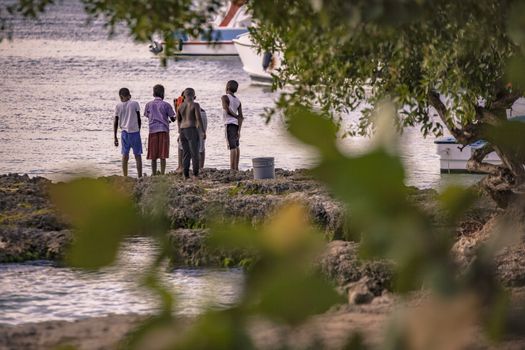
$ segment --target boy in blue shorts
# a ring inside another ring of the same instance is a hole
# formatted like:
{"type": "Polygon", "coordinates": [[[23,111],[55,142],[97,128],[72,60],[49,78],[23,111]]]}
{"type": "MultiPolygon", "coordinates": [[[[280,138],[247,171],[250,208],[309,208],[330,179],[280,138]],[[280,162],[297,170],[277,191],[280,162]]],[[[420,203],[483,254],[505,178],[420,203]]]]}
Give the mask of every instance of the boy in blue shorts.
{"type": "Polygon", "coordinates": [[[119,91],[119,95],[121,102],[116,105],[114,123],[114,143],[115,147],[118,147],[119,143],[117,136],[117,130],[120,125],[121,131],[121,138],[122,168],[124,177],[128,175],[128,165],[130,148],[132,149],[135,157],[138,177],[142,177],[142,144],[140,134],[141,123],[140,116],[140,107],[138,102],[131,100],[131,95],[129,89],[125,88],[121,88],[119,91]]]}

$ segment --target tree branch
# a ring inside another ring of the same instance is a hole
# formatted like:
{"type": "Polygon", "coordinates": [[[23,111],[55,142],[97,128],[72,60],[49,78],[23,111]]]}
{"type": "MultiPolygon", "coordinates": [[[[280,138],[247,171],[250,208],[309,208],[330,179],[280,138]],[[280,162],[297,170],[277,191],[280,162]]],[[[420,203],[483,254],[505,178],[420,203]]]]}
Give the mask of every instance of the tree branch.
{"type": "Polygon", "coordinates": [[[501,167],[488,163],[483,162],[484,158],[489,154],[494,151],[494,148],[488,143],[481,148],[477,149],[473,152],[471,157],[467,163],[467,170],[473,172],[484,173],[488,174],[497,175],[501,173],[501,167]]]}
{"type": "Polygon", "coordinates": [[[507,109],[511,107],[516,101],[518,99],[523,96],[523,92],[514,92],[510,93],[506,91],[501,91],[497,96],[498,98],[492,103],[488,106],[491,110],[498,109],[507,109]]]}
{"type": "Polygon", "coordinates": [[[467,145],[476,141],[480,140],[481,129],[480,125],[472,123],[468,124],[462,128],[458,128],[447,116],[448,112],[446,107],[440,98],[440,94],[435,91],[430,91],[428,94],[428,101],[431,106],[436,110],[441,120],[447,128],[453,137],[454,136],[456,138],[457,142],[463,145],[467,145]]]}

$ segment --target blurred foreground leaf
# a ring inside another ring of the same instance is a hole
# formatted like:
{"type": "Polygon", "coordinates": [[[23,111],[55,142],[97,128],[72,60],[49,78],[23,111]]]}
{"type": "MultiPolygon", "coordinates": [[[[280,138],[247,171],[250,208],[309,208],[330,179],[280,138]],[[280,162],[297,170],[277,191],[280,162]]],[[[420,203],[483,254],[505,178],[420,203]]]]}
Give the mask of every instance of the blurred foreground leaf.
{"type": "Polygon", "coordinates": [[[510,58],[507,63],[506,70],[506,80],[511,83],[513,88],[521,90],[525,89],[525,57],[522,55],[518,55],[510,58]]]}
{"type": "Polygon", "coordinates": [[[511,119],[502,123],[502,124],[496,127],[486,127],[485,132],[488,139],[498,145],[502,149],[517,157],[522,160],[525,159],[525,123],[522,116],[517,119],[511,119]]]}
{"type": "Polygon", "coordinates": [[[343,303],[346,301],[335,290],[333,285],[329,283],[326,279],[314,274],[307,274],[304,269],[289,268],[282,266],[281,268],[277,268],[261,278],[257,281],[256,288],[252,290],[256,300],[253,310],[262,315],[266,316],[275,321],[282,322],[292,325],[296,325],[306,320],[308,317],[325,312],[332,306],[339,303],[343,303]]]}
{"type": "Polygon", "coordinates": [[[173,345],[170,349],[177,350],[206,350],[210,349],[223,350],[247,350],[255,348],[252,343],[245,330],[241,317],[237,314],[237,310],[233,310],[217,311],[210,311],[200,316],[190,330],[184,336],[182,340],[173,345]]]}
{"type": "Polygon", "coordinates": [[[137,233],[140,228],[140,221],[139,216],[130,198],[125,194],[116,190],[109,184],[99,180],[91,179],[79,179],[71,182],[58,184],[52,188],[51,197],[56,206],[72,224],[74,228],[74,239],[68,255],[68,261],[71,266],[89,269],[96,269],[113,263],[117,255],[119,245],[126,235],[137,233]]]}
{"type": "Polygon", "coordinates": [[[474,202],[476,198],[476,193],[471,189],[467,189],[457,186],[449,186],[440,194],[439,199],[441,206],[445,211],[449,217],[452,223],[458,220],[464,212],[470,208],[474,202]]]}
{"type": "Polygon", "coordinates": [[[294,106],[288,110],[289,124],[289,131],[298,139],[305,143],[316,147],[324,157],[329,157],[338,153],[335,143],[337,129],[331,120],[323,118],[312,112],[306,108],[301,106],[294,106]]]}
{"type": "Polygon", "coordinates": [[[233,226],[226,227],[218,225],[212,228],[212,236],[210,242],[217,248],[242,248],[256,251],[259,257],[248,273],[243,300],[239,306],[241,310],[248,310],[250,314],[262,315],[276,321],[295,325],[300,323],[310,316],[323,312],[333,305],[344,301],[335,291],[333,285],[313,272],[313,262],[324,246],[322,239],[322,234],[313,229],[309,221],[308,212],[300,203],[291,202],[283,205],[276,211],[276,215],[271,218],[260,227],[255,229],[247,225],[233,226]]]}

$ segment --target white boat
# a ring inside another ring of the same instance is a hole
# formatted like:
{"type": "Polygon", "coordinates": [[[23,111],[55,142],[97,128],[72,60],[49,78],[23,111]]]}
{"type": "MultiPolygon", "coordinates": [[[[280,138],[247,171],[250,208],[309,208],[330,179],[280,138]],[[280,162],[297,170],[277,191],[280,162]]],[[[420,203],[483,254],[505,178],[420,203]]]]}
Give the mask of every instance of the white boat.
{"type": "Polygon", "coordinates": [[[178,35],[179,44],[178,51],[174,54],[179,57],[190,56],[237,56],[238,53],[234,45],[233,39],[248,32],[248,29],[244,28],[216,28],[211,33],[211,41],[205,35],[200,38],[192,38],[185,35],[178,35]]]}
{"type": "MultiPolygon", "coordinates": [[[[247,33],[252,21],[250,13],[248,12],[245,0],[234,0],[228,2],[228,5],[223,7],[219,12],[217,16],[210,24],[212,28],[211,32],[206,33],[200,37],[195,38],[183,33],[174,33],[175,38],[178,42],[177,52],[175,52],[175,56],[179,57],[190,56],[238,56],[233,40],[240,35],[247,33]]],[[[155,54],[162,53],[164,42],[153,41],[150,46],[150,51],[155,54]]]]}
{"type": "MultiPolygon", "coordinates": [[[[437,147],[437,152],[440,157],[440,168],[442,173],[462,173],[469,172],[466,168],[467,163],[474,151],[483,147],[487,143],[484,141],[478,141],[469,145],[465,146],[458,144],[454,137],[449,136],[439,138],[434,141],[437,147]]],[[[525,122],[525,99],[520,97],[514,104],[510,110],[507,110],[508,121],[525,122]]],[[[495,152],[492,152],[484,158],[483,162],[496,165],[502,164],[501,160],[495,152]]]]}
{"type": "Polygon", "coordinates": [[[250,76],[253,81],[260,83],[271,84],[272,82],[272,73],[276,71],[281,65],[281,53],[276,53],[272,54],[268,53],[258,53],[257,49],[254,44],[249,33],[246,33],[233,40],[233,41],[243,65],[243,70],[250,76]]]}
{"type": "MultiPolygon", "coordinates": [[[[458,144],[454,137],[441,137],[434,141],[437,147],[437,152],[440,157],[440,169],[442,173],[464,173],[469,172],[467,169],[467,163],[474,151],[484,146],[487,142],[483,141],[478,141],[472,144],[465,146],[458,144]]],[[[501,160],[494,151],[486,156],[483,162],[497,165],[501,164],[501,160]]]]}

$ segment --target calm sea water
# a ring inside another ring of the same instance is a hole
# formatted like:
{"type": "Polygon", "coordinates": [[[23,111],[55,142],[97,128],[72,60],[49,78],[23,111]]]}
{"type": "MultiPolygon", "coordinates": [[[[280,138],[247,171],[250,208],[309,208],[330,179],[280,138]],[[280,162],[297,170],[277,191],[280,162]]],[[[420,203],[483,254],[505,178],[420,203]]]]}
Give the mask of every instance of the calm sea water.
{"type": "MultiPolygon", "coordinates": [[[[130,313],[147,314],[155,312],[159,305],[158,299],[151,292],[139,287],[139,278],[145,266],[149,264],[156,248],[151,240],[144,238],[135,238],[128,241],[123,247],[119,261],[115,266],[96,272],[86,272],[69,268],[59,268],[46,261],[18,264],[0,264],[0,323],[15,324],[53,320],[70,320],[114,314],[126,314],[130,313]]],[[[221,308],[233,305],[239,296],[244,276],[240,269],[176,269],[161,273],[164,284],[170,288],[176,297],[176,313],[184,315],[197,315],[208,307],[221,308]]]]}
{"type": "MultiPolygon", "coordinates": [[[[53,7],[39,21],[11,20],[15,27],[13,40],[0,42],[0,173],[27,173],[33,176],[44,176],[57,180],[80,171],[103,175],[120,174],[120,151],[113,146],[112,124],[119,87],[128,87],[142,107],[152,98],[152,85],[160,83],[166,87],[167,100],[171,102],[186,87],[195,87],[198,102],[206,109],[209,120],[206,167],[227,168],[229,160],[221,118],[220,100],[227,80],[236,79],[240,84],[239,96],[246,116],[241,142],[241,169],[250,168],[252,157],[271,156],[276,157],[276,166],[290,169],[307,167],[315,164],[316,154],[288,137],[278,117],[267,124],[261,116],[265,107],[271,107],[278,94],[264,87],[252,85],[238,58],[220,59],[189,59],[171,62],[166,69],[148,52],[147,45],[133,43],[122,29],[115,38],[109,40],[101,21],[85,25],[86,18],[79,2],[65,1],[53,7]]],[[[136,290],[129,275],[115,270],[89,274],[65,268],[58,268],[46,263],[0,265],[0,322],[16,323],[56,319],[73,319],[110,313],[151,312],[156,304],[150,296],[136,290]]],[[[179,294],[179,313],[197,314],[205,304],[211,303],[220,307],[234,303],[243,277],[239,270],[196,270],[184,269],[165,273],[165,279],[179,294]]],[[[433,140],[422,138],[417,129],[407,129],[401,139],[402,158],[406,166],[408,185],[437,188],[452,182],[471,183],[479,179],[473,176],[441,175],[433,140]]],[[[143,258],[153,247],[146,241],[134,241],[125,252],[133,271],[143,266],[143,258]]],[[[342,141],[346,149],[361,150],[368,140],[357,138],[342,141]]],[[[168,171],[176,169],[176,145],[172,142],[168,171]]],[[[360,114],[354,113],[347,116],[347,121],[356,120],[360,114]]],[[[134,162],[130,160],[130,174],[135,175],[134,162]]],[[[149,164],[145,164],[145,172],[150,173],[149,164]]],[[[0,0],[0,5],[13,1],[0,0]]]]}

